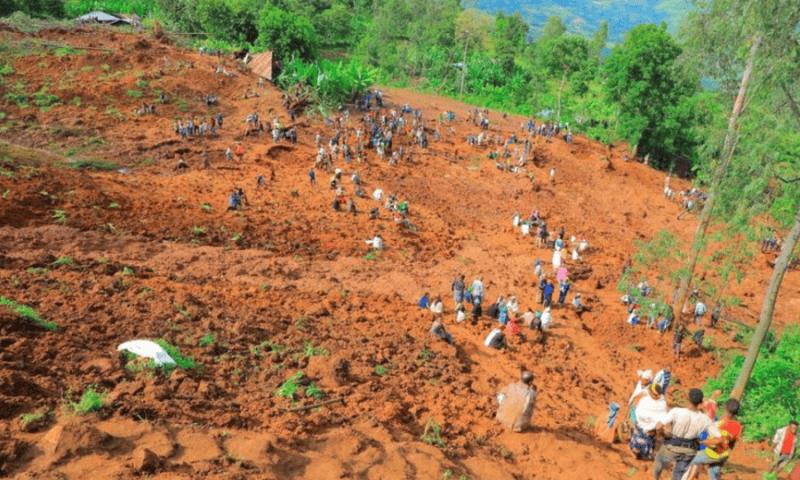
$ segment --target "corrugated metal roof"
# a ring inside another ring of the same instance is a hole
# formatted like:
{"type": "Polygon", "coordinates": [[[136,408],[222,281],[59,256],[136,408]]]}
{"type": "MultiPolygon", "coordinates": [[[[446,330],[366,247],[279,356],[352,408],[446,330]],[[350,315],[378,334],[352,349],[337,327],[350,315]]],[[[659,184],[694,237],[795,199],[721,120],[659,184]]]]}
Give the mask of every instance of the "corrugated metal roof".
{"type": "Polygon", "coordinates": [[[273,69],[273,54],[271,50],[260,54],[251,55],[251,60],[249,63],[251,70],[255,73],[272,81],[273,69]]]}
{"type": "Polygon", "coordinates": [[[94,11],[87,14],[77,18],[76,20],[85,22],[88,21],[96,21],[104,23],[114,23],[121,22],[130,23],[130,20],[113,15],[100,11],[94,11]]]}

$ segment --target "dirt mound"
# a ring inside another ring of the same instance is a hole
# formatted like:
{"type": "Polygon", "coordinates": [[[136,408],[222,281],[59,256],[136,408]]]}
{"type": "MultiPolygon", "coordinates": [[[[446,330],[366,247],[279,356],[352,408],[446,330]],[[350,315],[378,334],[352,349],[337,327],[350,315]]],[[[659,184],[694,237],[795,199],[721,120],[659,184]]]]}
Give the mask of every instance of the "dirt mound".
{"type": "MultiPolygon", "coordinates": [[[[427,130],[441,129],[441,140],[420,151],[402,131],[394,141],[413,152],[412,159],[391,167],[369,151],[363,162],[340,163],[346,197],[354,194],[349,175],[359,173],[368,195],[378,188],[409,202],[411,229],[396,224],[390,212],[370,198],[355,198],[357,214],[333,211],[327,172],[317,171],[318,185],[309,182],[317,132],[330,139],[336,129],[318,117],[299,117],[297,145],[257,135],[240,137],[248,113],[291,126],[279,93],[233,61],[175,48],[168,40],[92,27],[63,32],[42,31],[38,38],[94,48],[79,55],[12,57],[14,93],[52,105],[20,105],[5,99],[6,124],[0,137],[13,144],[2,155],[25,160],[0,166],[0,287],[5,297],[31,307],[59,327],[50,331],[0,307],[0,471],[8,475],[72,478],[124,478],[149,474],[173,478],[354,478],[585,479],[648,478],[649,464],[629,460],[625,446],[609,445],[592,437],[597,414],[609,401],[624,401],[635,381],[635,370],[669,364],[671,338],[628,325],[615,286],[638,241],[665,229],[690,240],[695,222],[678,219],[679,207],[662,196],[663,174],[622,160],[623,151],[576,137],[573,144],[534,138],[535,161],[518,175],[497,170],[487,147],[467,146],[466,135],[478,131],[462,119],[467,105],[428,95],[386,88],[387,109],[407,103],[423,110],[427,130]],[[534,333],[510,339],[511,348],[500,353],[483,347],[484,336],[497,324],[489,318],[455,324],[449,283],[459,273],[485,279],[488,305],[499,295],[516,294],[522,309],[537,306],[533,261],[541,257],[549,269],[551,250],[538,248],[511,225],[512,213],[538,210],[554,232],[563,225],[567,238],[585,234],[591,245],[581,262],[565,262],[588,310],[579,315],[569,307],[553,308],[554,326],[544,343],[534,333]],[[503,431],[493,420],[495,393],[523,370],[535,372],[540,389],[532,430],[521,435],[503,431]],[[66,391],[73,391],[73,401],[92,384],[107,395],[102,417],[58,418],[49,432],[26,432],[20,425],[19,414],[60,409],[66,391]],[[132,339],[163,339],[198,366],[163,374],[120,359],[116,346],[132,339]],[[453,347],[429,335],[433,314],[415,305],[423,291],[444,297],[446,326],[456,340],[453,347]],[[225,121],[216,134],[183,138],[173,132],[176,120],[206,120],[221,114],[225,121]],[[226,211],[233,186],[245,187],[249,204],[240,212],[226,211]],[[445,109],[457,112],[453,133],[434,119],[445,109]],[[387,248],[372,252],[364,242],[380,232],[387,248]],[[155,114],[137,115],[143,103],[155,104],[155,114]],[[544,181],[552,167],[558,172],[554,186],[544,181]],[[210,93],[220,97],[215,106],[201,100],[210,93]],[[225,150],[245,150],[228,162],[225,150]],[[179,158],[190,166],[184,171],[175,170],[179,158]],[[380,213],[374,221],[367,212],[376,206],[380,213]],[[539,180],[535,191],[527,174],[539,180]]],[[[713,354],[692,346],[672,370],[676,383],[669,400],[681,403],[684,392],[720,370],[713,354]]],[[[746,303],[729,313],[752,324],[769,271],[765,261],[738,288],[746,303]]],[[[490,112],[492,134],[520,134],[521,118],[490,112]]],[[[781,296],[776,324],[786,324],[795,298],[781,296]]],[[[362,112],[350,112],[344,134],[353,143],[362,112]]],[[[753,475],[753,466],[736,464],[735,479],[753,475]]],[[[713,332],[717,346],[736,347],[723,332],[713,332]]],[[[11,44],[27,39],[21,32],[4,32],[11,44]]],[[[798,289],[798,279],[789,274],[784,289],[798,289]]]]}

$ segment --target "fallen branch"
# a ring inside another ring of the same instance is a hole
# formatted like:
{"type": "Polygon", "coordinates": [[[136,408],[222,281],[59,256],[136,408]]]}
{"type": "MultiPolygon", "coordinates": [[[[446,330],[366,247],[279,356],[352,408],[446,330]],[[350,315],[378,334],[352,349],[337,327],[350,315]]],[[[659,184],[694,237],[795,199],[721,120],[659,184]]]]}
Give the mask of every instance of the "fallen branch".
{"type": "Polygon", "coordinates": [[[294,412],[303,411],[322,406],[330,404],[337,403],[341,402],[343,405],[345,399],[340,397],[340,398],[329,400],[322,402],[301,407],[298,407],[290,409],[280,409],[281,411],[288,412],[294,412]]]}

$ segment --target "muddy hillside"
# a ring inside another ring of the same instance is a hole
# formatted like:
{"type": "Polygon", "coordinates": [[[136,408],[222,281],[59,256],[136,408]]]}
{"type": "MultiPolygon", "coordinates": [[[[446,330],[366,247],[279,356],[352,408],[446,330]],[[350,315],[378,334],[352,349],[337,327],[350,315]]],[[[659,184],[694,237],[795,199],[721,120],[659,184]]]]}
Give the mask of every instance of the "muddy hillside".
{"type": "MultiPolygon", "coordinates": [[[[0,87],[0,294],[7,305],[0,306],[0,477],[40,478],[472,479],[650,479],[652,464],[633,460],[626,446],[596,440],[592,428],[612,401],[627,403],[638,369],[659,369],[671,361],[671,335],[628,324],[616,284],[638,241],[666,228],[688,241],[697,223],[663,195],[664,173],[624,160],[625,147],[609,147],[581,138],[531,138],[531,152],[521,172],[500,171],[488,154],[503,147],[485,145],[488,136],[526,140],[525,119],[491,111],[484,145],[469,145],[467,138],[482,131],[466,119],[469,106],[435,96],[384,88],[385,113],[418,108],[430,143],[423,149],[399,127],[392,148],[405,153],[394,166],[371,150],[347,164],[341,154],[332,166],[341,170],[342,210],[331,208],[337,194],[323,165],[311,183],[308,173],[317,158],[317,134],[326,146],[339,128],[351,146],[370,111],[339,112],[331,120],[302,112],[292,121],[279,90],[234,60],[177,48],[169,38],[88,28],[24,34],[7,27],[0,34],[5,50],[0,87]],[[553,233],[563,227],[571,287],[565,305],[552,307],[553,324],[546,337],[525,328],[500,351],[482,346],[485,336],[500,323],[486,316],[457,323],[450,282],[461,273],[468,284],[482,276],[485,287],[484,311],[500,295],[516,295],[521,310],[539,310],[534,263],[538,257],[555,283],[551,248],[540,247],[511,223],[515,211],[526,217],[537,210],[553,233]],[[539,394],[530,431],[507,432],[494,420],[496,392],[525,370],[533,371],[539,394]],[[167,374],[121,357],[117,345],[138,339],[162,341],[181,353],[182,366],[167,374]],[[454,340],[453,346],[428,334],[435,314],[416,305],[424,292],[443,297],[443,324],[454,340]],[[261,121],[297,129],[297,144],[248,128],[247,117],[255,111],[261,121]],[[209,122],[220,114],[224,120],[214,134],[180,136],[175,122],[209,122]],[[408,206],[407,224],[384,206],[391,194],[408,206]],[[228,211],[229,195],[240,186],[248,200],[241,210],[228,211]],[[575,262],[570,255],[582,235],[590,245],[575,262]],[[570,306],[578,291],[586,308],[580,313],[570,306]],[[99,400],[99,411],[82,415],[94,398],[99,400]],[[439,124],[438,115],[455,111],[455,119],[439,124]],[[365,243],[380,233],[384,249],[365,243]],[[354,172],[366,197],[355,196],[354,172]],[[371,198],[377,188],[385,192],[380,202],[371,198]]],[[[718,355],[687,343],[684,358],[674,364],[670,403],[681,404],[686,392],[720,370],[718,355]]],[[[764,254],[735,291],[745,302],[727,315],[753,325],[771,269],[764,254]]],[[[744,445],[729,462],[727,478],[752,478],[766,463],[755,445],[744,445]]],[[[789,321],[800,279],[788,274],[775,318],[779,328],[789,321]]],[[[717,348],[743,348],[720,329],[711,331],[717,348]]],[[[673,179],[673,188],[687,188],[688,182],[673,179]]]]}

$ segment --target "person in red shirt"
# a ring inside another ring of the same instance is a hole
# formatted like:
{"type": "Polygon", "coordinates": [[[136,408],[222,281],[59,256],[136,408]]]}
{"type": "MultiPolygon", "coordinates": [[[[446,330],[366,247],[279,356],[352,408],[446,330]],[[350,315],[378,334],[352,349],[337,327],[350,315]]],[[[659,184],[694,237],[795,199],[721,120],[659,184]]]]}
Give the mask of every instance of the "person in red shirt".
{"type": "Polygon", "coordinates": [[[798,426],[798,421],[792,420],[788,426],[778,429],[773,439],[774,451],[774,458],[770,465],[770,473],[783,468],[786,464],[792,460],[796,452],[798,440],[797,434],[798,426]]]}
{"type": "Polygon", "coordinates": [[[695,480],[703,466],[708,466],[709,480],[719,480],[721,476],[721,470],[730,453],[741,436],[742,426],[735,418],[740,408],[740,402],[735,399],[730,399],[725,403],[724,411],[716,425],[721,433],[720,437],[711,437],[701,440],[702,447],[689,465],[689,471],[688,480],[695,480]]]}

